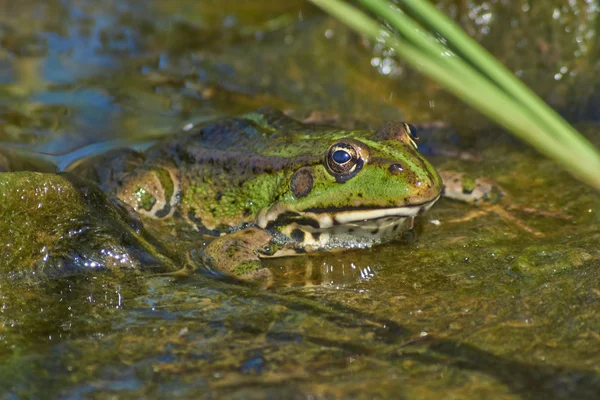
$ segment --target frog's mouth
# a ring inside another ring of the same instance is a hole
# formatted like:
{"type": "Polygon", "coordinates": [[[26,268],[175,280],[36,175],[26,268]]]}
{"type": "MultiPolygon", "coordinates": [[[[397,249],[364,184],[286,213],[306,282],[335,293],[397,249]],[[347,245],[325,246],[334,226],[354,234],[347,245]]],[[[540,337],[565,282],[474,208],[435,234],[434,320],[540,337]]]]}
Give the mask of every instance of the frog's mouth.
{"type": "Polygon", "coordinates": [[[292,255],[321,250],[330,250],[338,248],[363,248],[395,239],[413,226],[414,217],[428,210],[439,198],[439,196],[431,200],[423,203],[400,207],[380,208],[362,207],[358,208],[318,209],[310,209],[300,212],[275,207],[260,215],[257,222],[260,227],[278,231],[294,240],[294,249],[287,248],[272,255],[274,257],[292,255]]]}

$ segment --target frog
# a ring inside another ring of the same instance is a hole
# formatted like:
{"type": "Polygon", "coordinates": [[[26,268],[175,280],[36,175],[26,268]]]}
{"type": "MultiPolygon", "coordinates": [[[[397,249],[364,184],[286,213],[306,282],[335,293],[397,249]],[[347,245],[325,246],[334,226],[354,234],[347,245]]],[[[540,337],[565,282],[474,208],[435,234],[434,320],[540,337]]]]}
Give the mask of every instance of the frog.
{"type": "Polygon", "coordinates": [[[67,169],[95,180],[112,196],[145,219],[162,220],[179,219],[200,234],[212,237],[211,241],[199,251],[199,258],[206,270],[245,281],[269,281],[271,274],[264,264],[264,259],[369,247],[393,241],[412,228],[416,217],[430,209],[441,196],[443,185],[439,173],[418,151],[418,132],[414,126],[405,122],[389,122],[376,129],[343,129],[328,125],[307,124],[288,116],[278,109],[267,107],[236,117],[225,118],[192,126],[155,144],[144,152],[127,149],[115,150],[118,156],[95,163],[75,163],[67,169]]]}

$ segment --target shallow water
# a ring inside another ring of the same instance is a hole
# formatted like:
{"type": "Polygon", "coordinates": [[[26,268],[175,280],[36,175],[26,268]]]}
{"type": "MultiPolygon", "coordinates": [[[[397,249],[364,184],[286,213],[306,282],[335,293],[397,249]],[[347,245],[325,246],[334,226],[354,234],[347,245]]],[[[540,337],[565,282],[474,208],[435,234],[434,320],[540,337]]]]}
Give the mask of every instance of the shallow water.
{"type": "MultiPolygon", "coordinates": [[[[505,134],[466,106],[303,2],[247,1],[32,1],[0,3],[5,12],[0,17],[0,141],[58,155],[101,140],[124,139],[142,140],[166,134],[189,122],[244,112],[266,104],[301,112],[315,109],[371,121],[391,119],[447,121],[457,130],[455,135],[427,138],[434,147],[458,148],[477,156],[478,162],[436,155],[430,159],[440,168],[480,173],[497,180],[515,206],[508,216],[501,210],[474,217],[470,206],[443,199],[419,221],[415,240],[363,250],[268,261],[276,277],[276,287],[266,290],[200,275],[181,280],[156,275],[101,272],[38,282],[0,282],[0,382],[4,398],[198,397],[203,398],[466,398],[524,399],[597,398],[600,388],[599,196],[551,163],[505,134]],[[519,211],[528,207],[557,214],[545,217],[519,211]]],[[[443,1],[443,7],[549,102],[570,119],[596,144],[600,144],[596,123],[597,51],[595,32],[599,10],[588,2],[509,3],[443,1]]]]}

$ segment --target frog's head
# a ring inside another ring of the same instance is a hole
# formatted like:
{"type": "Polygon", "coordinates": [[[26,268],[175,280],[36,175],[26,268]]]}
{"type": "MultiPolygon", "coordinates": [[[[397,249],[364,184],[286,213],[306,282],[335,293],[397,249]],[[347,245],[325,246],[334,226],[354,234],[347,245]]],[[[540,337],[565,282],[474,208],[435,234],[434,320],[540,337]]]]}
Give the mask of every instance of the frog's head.
{"type": "Polygon", "coordinates": [[[310,251],[317,248],[361,247],[388,240],[398,235],[407,220],[412,223],[413,217],[429,209],[440,196],[442,182],[436,170],[417,151],[416,141],[418,137],[414,126],[404,123],[389,123],[376,132],[354,132],[332,139],[322,157],[320,162],[295,169],[286,183],[287,187],[275,204],[258,215],[258,225],[264,228],[274,228],[294,239],[300,247],[310,251]]]}

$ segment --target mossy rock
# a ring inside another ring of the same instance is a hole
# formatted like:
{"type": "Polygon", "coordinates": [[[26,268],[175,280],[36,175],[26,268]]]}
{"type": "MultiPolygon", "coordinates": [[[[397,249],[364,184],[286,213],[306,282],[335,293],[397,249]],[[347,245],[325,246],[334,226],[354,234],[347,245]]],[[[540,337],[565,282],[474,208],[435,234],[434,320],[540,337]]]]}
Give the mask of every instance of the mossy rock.
{"type": "Polygon", "coordinates": [[[143,230],[140,222],[129,214],[124,207],[109,200],[96,185],[73,175],[31,172],[0,173],[0,277],[24,277],[64,275],[83,270],[102,269],[168,271],[178,269],[176,263],[166,255],[163,247],[143,230]]]}

